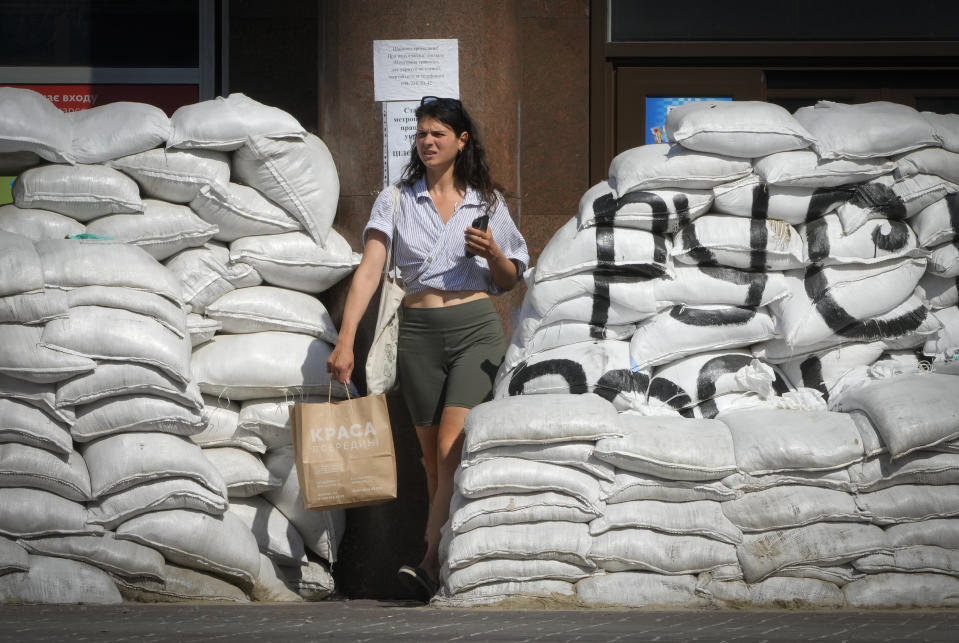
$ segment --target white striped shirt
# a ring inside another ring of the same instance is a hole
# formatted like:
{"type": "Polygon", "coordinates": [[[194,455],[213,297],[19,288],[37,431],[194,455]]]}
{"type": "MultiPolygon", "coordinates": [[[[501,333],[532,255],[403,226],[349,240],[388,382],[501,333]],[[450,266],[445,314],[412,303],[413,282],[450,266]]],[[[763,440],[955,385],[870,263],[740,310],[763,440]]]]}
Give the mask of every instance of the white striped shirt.
{"type": "MultiPolygon", "coordinates": [[[[468,186],[463,202],[457,207],[449,221],[445,225],[426,187],[425,179],[419,179],[413,187],[401,186],[396,222],[397,238],[394,248],[396,263],[407,292],[411,294],[431,288],[443,291],[486,291],[497,295],[502,291],[494,284],[486,259],[477,256],[466,257],[464,232],[477,217],[485,213],[486,207],[477,191],[468,186]]],[[[502,196],[497,192],[497,203],[490,215],[489,228],[495,241],[507,258],[517,262],[520,277],[530,261],[525,241],[512,220],[502,196]]],[[[377,197],[363,235],[365,242],[369,229],[381,230],[392,242],[393,224],[393,186],[388,186],[377,197]]]]}

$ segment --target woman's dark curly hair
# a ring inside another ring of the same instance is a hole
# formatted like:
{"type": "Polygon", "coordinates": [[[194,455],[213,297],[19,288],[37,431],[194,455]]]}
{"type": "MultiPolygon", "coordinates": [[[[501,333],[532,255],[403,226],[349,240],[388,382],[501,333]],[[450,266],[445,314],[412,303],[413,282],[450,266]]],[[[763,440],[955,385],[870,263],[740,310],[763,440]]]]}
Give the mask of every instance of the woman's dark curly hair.
{"type": "MultiPolygon", "coordinates": [[[[491,212],[497,203],[496,191],[503,191],[502,186],[492,180],[484,148],[479,138],[476,126],[459,100],[448,98],[438,98],[418,106],[415,115],[418,122],[425,117],[430,117],[450,127],[458,138],[465,131],[468,135],[466,143],[454,162],[454,177],[477,191],[486,205],[486,213],[491,212]]],[[[403,173],[400,183],[410,187],[426,174],[426,168],[419,156],[414,142],[411,151],[410,160],[403,173]]]]}

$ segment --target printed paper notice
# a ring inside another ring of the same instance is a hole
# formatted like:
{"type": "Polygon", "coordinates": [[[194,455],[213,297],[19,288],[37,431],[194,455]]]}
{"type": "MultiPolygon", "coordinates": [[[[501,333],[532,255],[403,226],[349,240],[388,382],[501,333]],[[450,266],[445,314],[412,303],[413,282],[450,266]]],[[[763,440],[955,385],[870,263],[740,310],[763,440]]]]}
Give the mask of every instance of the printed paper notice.
{"type": "Polygon", "coordinates": [[[459,99],[458,50],[458,39],[413,39],[407,40],[374,40],[374,101],[399,101],[418,100],[427,95],[459,99]]]}
{"type": "Polygon", "coordinates": [[[405,167],[409,161],[411,149],[415,139],[417,124],[415,112],[420,103],[416,101],[403,101],[385,102],[383,107],[384,127],[384,174],[383,178],[384,186],[392,184],[399,180],[405,167]]]}

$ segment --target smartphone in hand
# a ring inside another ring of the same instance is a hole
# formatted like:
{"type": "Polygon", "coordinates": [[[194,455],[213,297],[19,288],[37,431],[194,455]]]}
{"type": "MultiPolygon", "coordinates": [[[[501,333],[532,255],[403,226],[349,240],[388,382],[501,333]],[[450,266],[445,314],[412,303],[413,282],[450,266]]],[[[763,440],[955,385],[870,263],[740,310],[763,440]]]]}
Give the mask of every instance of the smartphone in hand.
{"type": "MultiPolygon", "coordinates": [[[[471,224],[471,227],[477,229],[481,230],[486,231],[488,227],[489,217],[488,215],[482,215],[475,218],[471,224]]],[[[468,258],[474,256],[474,253],[468,250],[466,250],[465,254],[468,258]]]]}

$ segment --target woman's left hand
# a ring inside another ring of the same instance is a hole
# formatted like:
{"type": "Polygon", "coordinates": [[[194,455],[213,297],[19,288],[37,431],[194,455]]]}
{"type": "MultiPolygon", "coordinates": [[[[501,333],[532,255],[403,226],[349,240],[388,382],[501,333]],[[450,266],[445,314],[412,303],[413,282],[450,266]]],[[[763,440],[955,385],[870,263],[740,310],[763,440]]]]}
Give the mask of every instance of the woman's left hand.
{"type": "Polygon", "coordinates": [[[465,236],[466,251],[489,261],[492,260],[501,253],[499,248],[493,238],[492,233],[488,230],[483,230],[471,227],[466,227],[465,236]]]}

